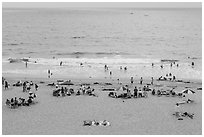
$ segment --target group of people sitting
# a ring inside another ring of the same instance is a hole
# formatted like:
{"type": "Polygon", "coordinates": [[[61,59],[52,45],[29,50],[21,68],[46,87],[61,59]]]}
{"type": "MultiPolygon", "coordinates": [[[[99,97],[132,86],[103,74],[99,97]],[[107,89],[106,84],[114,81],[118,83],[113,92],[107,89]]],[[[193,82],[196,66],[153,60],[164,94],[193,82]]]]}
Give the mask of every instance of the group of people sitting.
{"type": "Polygon", "coordinates": [[[161,76],[156,80],[161,81],[167,81],[167,80],[171,81],[175,81],[176,79],[176,77],[170,73],[168,74],[165,75],[167,76],[161,76]]]}
{"type": "Polygon", "coordinates": [[[64,97],[65,96],[69,96],[74,95],[78,96],[79,95],[83,95],[96,96],[94,92],[94,88],[93,90],[90,86],[81,85],[79,89],[78,89],[76,93],[73,88],[68,89],[67,87],[63,87],[63,85],[60,89],[59,87],[53,91],[53,96],[58,96],[56,97],[60,96],[64,97]]]}
{"type": "Polygon", "coordinates": [[[30,81],[26,81],[22,83],[23,88],[23,92],[29,92],[30,91],[32,86],[36,86],[35,87],[36,92],[38,89],[38,85],[33,83],[32,81],[28,82],[30,81]]]}
{"type": "Polygon", "coordinates": [[[21,106],[31,106],[29,105],[36,103],[34,101],[36,97],[37,97],[35,93],[29,92],[29,96],[28,99],[25,99],[21,97],[17,99],[17,97],[9,99],[6,100],[6,105],[11,108],[13,109],[18,107],[21,106]]]}
{"type": "Polygon", "coordinates": [[[106,120],[100,121],[92,120],[94,121],[90,120],[85,120],[83,126],[110,126],[110,122],[106,120]]]}
{"type": "Polygon", "coordinates": [[[157,90],[157,92],[154,88],[152,91],[152,95],[155,95],[160,96],[164,95],[168,97],[169,96],[176,96],[177,94],[172,90],[174,89],[170,90],[157,90]]]}
{"type": "Polygon", "coordinates": [[[192,114],[187,112],[176,112],[172,115],[175,115],[178,119],[179,120],[183,120],[182,116],[183,117],[188,117],[192,119],[193,119],[194,115],[192,112],[192,114]]]}
{"type": "Polygon", "coordinates": [[[131,93],[131,91],[128,87],[128,85],[126,85],[122,87],[122,90],[125,92],[123,93],[118,94],[117,92],[111,92],[107,95],[114,98],[125,98],[123,99],[132,98],[146,98],[148,97],[148,93],[147,92],[151,90],[147,84],[147,86],[143,86],[143,88],[139,87],[138,89],[135,85],[134,91],[133,89],[133,93],[131,93]]]}

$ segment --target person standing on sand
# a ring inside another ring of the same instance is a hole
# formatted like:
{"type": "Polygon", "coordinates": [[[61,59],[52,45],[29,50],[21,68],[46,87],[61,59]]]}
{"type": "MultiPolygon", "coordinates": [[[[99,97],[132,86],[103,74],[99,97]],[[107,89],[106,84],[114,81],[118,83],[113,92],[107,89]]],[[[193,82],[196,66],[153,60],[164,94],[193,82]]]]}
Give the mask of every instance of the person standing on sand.
{"type": "Polygon", "coordinates": [[[8,83],[5,79],[5,89],[8,89],[8,83]]]}
{"type": "Polygon", "coordinates": [[[174,108],[176,110],[174,110],[176,115],[179,115],[181,113],[180,106],[177,102],[174,108]]]}
{"type": "Polygon", "coordinates": [[[50,78],[51,72],[52,71],[48,70],[48,78],[50,78]]]}
{"type": "Polygon", "coordinates": [[[141,86],[143,82],[143,78],[141,77],[140,82],[141,86]]]}
{"type": "Polygon", "coordinates": [[[154,63],[152,63],[152,67],[154,67],[154,63]]]}
{"type": "Polygon", "coordinates": [[[25,64],[26,66],[27,69],[27,60],[25,64]]]}
{"type": "Polygon", "coordinates": [[[153,85],[153,82],[154,80],[152,76],[151,78],[152,82],[151,80],[151,85],[153,85]]]}
{"type": "Polygon", "coordinates": [[[173,75],[173,81],[177,80],[176,79],[175,75],[174,77],[173,75]]]}
{"type": "Polygon", "coordinates": [[[35,88],[36,92],[38,88],[38,86],[39,85],[35,84],[35,88]]]}
{"type": "Polygon", "coordinates": [[[134,92],[134,97],[137,98],[137,94],[138,90],[136,86],[135,85],[134,92]]]}
{"type": "Polygon", "coordinates": [[[131,77],[131,84],[133,84],[133,77],[131,77]]]}
{"type": "Polygon", "coordinates": [[[110,71],[110,76],[112,76],[112,71],[110,71]]]}
{"type": "Polygon", "coordinates": [[[191,63],[192,67],[194,67],[194,62],[191,63]]]}
{"type": "Polygon", "coordinates": [[[62,66],[62,60],[60,63],[60,66],[62,66]]]}

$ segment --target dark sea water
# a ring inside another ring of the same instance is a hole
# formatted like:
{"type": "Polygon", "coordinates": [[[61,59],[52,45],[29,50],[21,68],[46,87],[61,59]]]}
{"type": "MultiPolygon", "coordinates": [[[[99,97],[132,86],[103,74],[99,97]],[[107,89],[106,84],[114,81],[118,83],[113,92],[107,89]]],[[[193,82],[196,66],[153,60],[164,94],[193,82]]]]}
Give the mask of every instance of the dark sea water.
{"type": "MultiPolygon", "coordinates": [[[[111,66],[115,69],[122,65],[130,66],[132,69],[130,76],[135,69],[139,71],[143,68],[135,68],[143,64],[150,65],[151,63],[162,64],[161,60],[178,60],[183,69],[175,72],[176,73],[186,71],[181,77],[188,74],[187,78],[201,78],[202,70],[202,9],[134,9],[120,8],[110,9],[100,8],[102,9],[90,8],[83,9],[75,8],[68,9],[3,9],[2,18],[3,19],[2,26],[3,29],[2,40],[3,72],[8,73],[8,72],[17,73],[21,70],[23,71],[21,67],[17,67],[15,71],[8,66],[7,58],[16,58],[29,57],[37,62],[38,67],[34,67],[45,71],[49,68],[53,69],[59,72],[58,68],[54,68],[62,60],[66,65],[77,66],[81,62],[86,63],[92,67],[107,64],[111,66]],[[197,65],[193,70],[189,65],[193,61],[197,65]]],[[[168,68],[165,73],[170,71],[168,68]]],[[[155,72],[151,72],[148,76],[155,72]]],[[[59,70],[65,73],[66,71],[59,70]]]]}

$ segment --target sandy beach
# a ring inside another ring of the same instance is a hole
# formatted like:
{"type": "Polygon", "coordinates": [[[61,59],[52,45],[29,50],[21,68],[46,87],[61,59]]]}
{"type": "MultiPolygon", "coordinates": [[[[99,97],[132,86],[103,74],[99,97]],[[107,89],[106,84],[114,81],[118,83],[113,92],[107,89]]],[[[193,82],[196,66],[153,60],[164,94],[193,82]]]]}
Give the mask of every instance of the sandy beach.
{"type": "Polygon", "coordinates": [[[118,135],[202,135],[202,5],[198,8],[125,8],[45,8],[8,8],[3,6],[2,11],[2,76],[10,85],[7,90],[2,85],[2,135],[9,135],[118,135]],[[48,84],[57,82],[59,80],[70,80],[74,85],[66,86],[68,89],[73,88],[76,94],[79,89],[81,84],[89,84],[94,90],[96,96],[84,95],[58,96],[60,97],[53,96],[53,91],[58,89],[54,86],[47,86],[48,84]],[[29,92],[23,92],[23,86],[17,87],[12,85],[20,80],[21,82],[30,81],[39,86],[37,92],[32,85],[31,91],[37,95],[34,101],[36,103],[25,107],[26,103],[21,103],[20,106],[14,109],[5,104],[7,99],[16,98],[30,98],[29,92]],[[122,93],[130,91],[132,95],[136,85],[139,91],[148,85],[150,89],[147,93],[147,97],[136,98],[136,97],[127,98],[121,97],[113,98],[109,96],[110,91],[104,91],[104,89],[121,89],[128,86],[122,93]],[[83,126],[85,120],[92,120],[101,121],[106,120],[110,122],[110,126],[83,126]],[[164,90],[172,94],[168,96],[164,95],[160,96],[151,94],[153,90],[164,90]],[[191,89],[196,93],[188,94],[183,97],[176,96],[186,89],[191,89]],[[189,99],[193,100],[193,103],[180,104],[176,107],[176,103],[185,101],[189,99]],[[174,115],[178,108],[183,114],[180,119],[174,115]],[[183,112],[194,114],[185,116],[183,112]],[[142,76],[143,83],[139,84],[142,76]],[[133,77],[133,83],[131,84],[131,77],[133,77]],[[153,77],[153,85],[150,84],[153,77]],[[161,81],[156,80],[162,77],[161,81]],[[174,97],[172,93],[176,94],[174,97]]]}
{"type": "MultiPolygon", "coordinates": [[[[181,106],[184,111],[190,112],[195,114],[194,119],[185,118],[184,120],[180,121],[173,115],[176,102],[184,100],[186,98],[160,96],[162,97],[153,96],[149,92],[147,98],[119,99],[108,97],[108,92],[102,90],[103,88],[118,87],[117,81],[112,81],[112,85],[104,86],[106,85],[94,85],[93,82],[105,83],[108,81],[104,79],[85,79],[87,80],[77,79],[71,81],[76,85],[72,86],[75,90],[80,87],[76,84],[85,83],[89,83],[99,97],[83,96],[85,95],[75,96],[56,97],[52,96],[52,91],[56,88],[47,86],[48,83],[56,82],[57,79],[21,78],[19,77],[7,76],[8,83],[14,83],[18,80],[31,80],[35,83],[39,83],[39,90],[37,91],[32,90],[37,94],[36,104],[28,107],[23,106],[16,109],[9,109],[5,104],[4,106],[6,98],[11,98],[15,96],[20,97],[26,97],[27,93],[22,93],[22,87],[12,87],[7,90],[3,89],[2,98],[3,127],[2,130],[4,135],[15,134],[48,134],[46,135],[55,134],[80,134],[78,135],[87,134],[113,134],[117,135],[122,134],[138,134],[136,135],[149,134],[169,134],[176,135],[174,134],[189,135],[193,134],[196,135],[201,134],[202,130],[202,112],[201,108],[202,104],[202,91],[196,89],[202,86],[202,84],[198,82],[187,83],[165,82],[158,82],[154,84],[167,85],[172,85],[177,86],[177,89],[180,90],[185,87],[190,87],[197,92],[195,95],[191,95],[190,98],[195,100],[195,103],[191,104],[185,104],[181,106]],[[83,126],[83,120],[109,120],[112,126],[106,127],[87,127],[83,126]],[[46,82],[40,85],[40,81],[46,82]]],[[[130,87],[140,86],[138,80],[130,87]]],[[[126,79],[122,84],[130,84],[130,80],[126,79]]],[[[150,81],[144,81],[144,85],[150,81]]]]}

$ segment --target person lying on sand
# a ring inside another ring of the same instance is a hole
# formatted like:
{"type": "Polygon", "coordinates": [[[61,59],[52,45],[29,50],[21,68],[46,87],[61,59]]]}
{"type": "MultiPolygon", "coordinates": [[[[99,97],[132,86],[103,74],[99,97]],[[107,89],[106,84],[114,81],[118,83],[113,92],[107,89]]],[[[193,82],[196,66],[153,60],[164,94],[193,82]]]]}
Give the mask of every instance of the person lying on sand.
{"type": "Polygon", "coordinates": [[[180,105],[181,104],[187,104],[195,102],[193,101],[195,100],[187,99],[189,100],[185,100],[175,103],[180,105]]]}
{"type": "Polygon", "coordinates": [[[187,112],[181,113],[183,112],[176,112],[172,115],[175,115],[178,119],[179,121],[179,118],[184,117],[188,117],[192,119],[193,119],[194,116],[195,115],[187,112]]]}
{"type": "Polygon", "coordinates": [[[83,125],[84,126],[110,126],[111,125],[109,121],[105,120],[101,121],[92,120],[94,121],[88,120],[84,120],[86,121],[82,121],[84,122],[83,125]]]}

